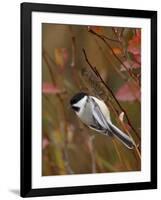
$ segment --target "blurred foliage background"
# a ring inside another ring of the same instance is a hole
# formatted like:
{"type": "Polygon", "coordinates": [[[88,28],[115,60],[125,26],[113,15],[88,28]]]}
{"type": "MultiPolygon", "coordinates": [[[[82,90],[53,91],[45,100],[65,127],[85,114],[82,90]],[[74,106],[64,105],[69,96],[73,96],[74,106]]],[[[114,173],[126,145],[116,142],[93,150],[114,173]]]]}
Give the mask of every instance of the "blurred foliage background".
{"type": "Polygon", "coordinates": [[[112,27],[84,26],[72,25],[42,24],[42,137],[42,176],[53,175],[75,174],[112,172],[136,171],[141,169],[141,89],[141,29],[134,28],[112,27]],[[117,139],[108,137],[94,131],[83,125],[71,108],[69,103],[71,98],[80,91],[88,92],[88,93],[104,100],[111,113],[112,122],[124,132],[132,137],[136,144],[136,147],[132,151],[120,143],[117,139]]]}

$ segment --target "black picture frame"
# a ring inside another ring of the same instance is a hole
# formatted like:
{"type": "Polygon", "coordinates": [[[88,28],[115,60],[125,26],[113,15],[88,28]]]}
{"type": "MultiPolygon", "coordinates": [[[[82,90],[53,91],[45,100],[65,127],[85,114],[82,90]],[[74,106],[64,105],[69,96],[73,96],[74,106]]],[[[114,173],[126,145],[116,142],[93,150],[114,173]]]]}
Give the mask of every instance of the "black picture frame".
{"type": "Polygon", "coordinates": [[[93,7],[74,6],[58,5],[45,4],[29,3],[22,3],[21,6],[21,142],[21,191],[20,193],[22,197],[47,196],[45,195],[59,195],[72,194],[93,193],[106,192],[121,191],[138,190],[149,189],[157,189],[157,12],[155,11],[136,10],[124,9],[103,8],[93,7]],[[31,77],[32,67],[31,63],[32,59],[31,45],[32,37],[31,23],[32,15],[33,11],[40,12],[72,13],[79,14],[113,16],[131,17],[140,18],[147,18],[151,20],[151,182],[128,183],[116,184],[100,185],[96,185],[88,186],[89,185],[81,186],[68,187],[48,188],[42,188],[32,189],[32,179],[31,181],[32,170],[31,166],[32,162],[32,151],[31,147],[32,141],[32,134],[31,130],[32,124],[31,119],[32,115],[32,103],[31,99],[32,91],[32,81],[31,77]]]}

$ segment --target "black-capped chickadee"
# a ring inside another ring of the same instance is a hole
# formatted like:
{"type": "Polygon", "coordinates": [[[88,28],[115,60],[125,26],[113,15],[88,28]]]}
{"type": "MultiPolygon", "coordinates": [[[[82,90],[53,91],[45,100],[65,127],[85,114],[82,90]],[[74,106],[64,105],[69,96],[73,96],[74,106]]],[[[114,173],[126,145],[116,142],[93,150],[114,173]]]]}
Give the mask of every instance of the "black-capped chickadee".
{"type": "Polygon", "coordinates": [[[98,132],[102,133],[109,136],[114,136],[120,140],[125,146],[131,149],[135,148],[135,144],[133,140],[129,136],[124,133],[114,125],[112,123],[110,118],[110,114],[109,110],[104,102],[96,97],[90,96],[86,93],[82,92],[79,93],[77,93],[70,101],[71,106],[72,108],[80,119],[81,119],[82,122],[92,129],[93,129],[98,132]]]}

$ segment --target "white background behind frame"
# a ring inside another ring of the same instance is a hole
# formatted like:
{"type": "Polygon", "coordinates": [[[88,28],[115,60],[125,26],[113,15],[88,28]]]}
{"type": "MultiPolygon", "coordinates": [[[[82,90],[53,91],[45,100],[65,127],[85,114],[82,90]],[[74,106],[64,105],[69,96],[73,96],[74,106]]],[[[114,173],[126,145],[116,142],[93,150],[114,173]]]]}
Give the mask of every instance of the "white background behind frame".
{"type": "Polygon", "coordinates": [[[92,185],[120,183],[143,182],[150,181],[150,20],[141,18],[122,17],[100,16],[87,15],[69,14],[52,13],[38,12],[33,12],[32,15],[32,126],[33,124],[32,130],[32,188],[41,188],[58,187],[71,186],[92,185]],[[64,24],[87,25],[111,26],[118,27],[133,27],[142,28],[141,37],[141,57],[142,61],[141,72],[142,97],[141,112],[141,128],[142,134],[141,139],[142,147],[141,151],[142,155],[141,164],[141,171],[135,172],[126,172],[108,173],[90,174],[70,175],[46,176],[42,176],[42,154],[41,147],[42,135],[41,130],[42,118],[41,114],[42,86],[41,87],[42,81],[41,79],[42,75],[42,23],[64,24]]]}

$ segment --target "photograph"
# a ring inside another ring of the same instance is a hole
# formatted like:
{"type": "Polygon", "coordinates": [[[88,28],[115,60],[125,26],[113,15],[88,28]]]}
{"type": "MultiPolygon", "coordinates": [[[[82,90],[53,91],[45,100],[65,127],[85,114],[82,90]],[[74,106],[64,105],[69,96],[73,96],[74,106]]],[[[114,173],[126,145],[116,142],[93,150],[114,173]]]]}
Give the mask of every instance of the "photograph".
{"type": "Polygon", "coordinates": [[[94,193],[150,189],[157,189],[157,12],[147,10],[123,9],[96,7],[29,3],[21,3],[21,10],[21,139],[21,197],[94,193]]]}
{"type": "Polygon", "coordinates": [[[142,65],[141,60],[142,29],[138,27],[118,27],[104,26],[42,23],[41,26],[41,50],[42,58],[41,62],[42,70],[42,119],[42,150],[42,176],[71,175],[82,174],[105,173],[130,172],[141,171],[141,142],[142,138],[141,121],[141,71],[142,65]]]}

